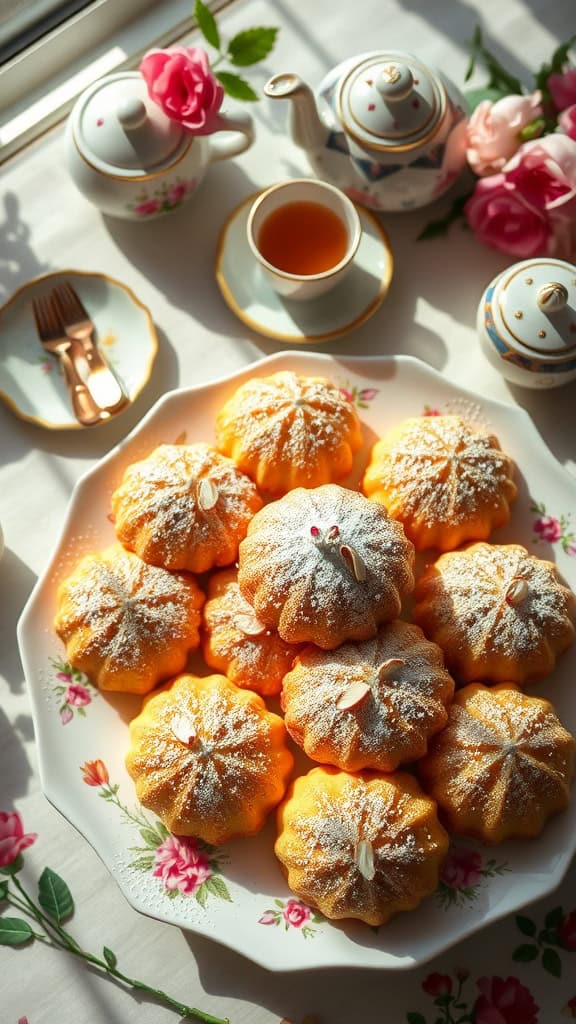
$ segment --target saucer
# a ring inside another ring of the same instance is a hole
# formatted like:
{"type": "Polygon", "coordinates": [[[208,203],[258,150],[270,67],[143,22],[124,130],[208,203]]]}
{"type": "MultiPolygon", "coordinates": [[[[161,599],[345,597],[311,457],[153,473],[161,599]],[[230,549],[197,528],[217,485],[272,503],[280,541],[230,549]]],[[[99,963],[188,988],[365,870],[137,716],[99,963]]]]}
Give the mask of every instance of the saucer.
{"type": "Polygon", "coordinates": [[[105,359],[122,384],[129,400],[123,409],[133,402],[148,381],[158,346],[156,331],[148,309],[127,286],[101,273],[89,273],[73,270],[62,270],[33,279],[17,290],[0,309],[0,396],[19,418],[49,429],[86,429],[74,418],[65,384],[56,357],[44,351],[38,338],[32,310],[32,298],[46,294],[57,284],[67,281],[74,287],[95,325],[95,338],[105,359]]]}
{"type": "Polygon", "coordinates": [[[362,228],[362,237],[351,269],[342,284],[326,294],[315,299],[297,302],[280,297],[265,281],[248,244],[246,229],[249,212],[257,193],[247,198],[229,217],[220,235],[216,263],[216,278],[225,301],[238,318],[253,330],[270,338],[302,344],[326,341],[344,334],[366,321],[379,307],[388,291],[393,269],[393,260],[388,237],[376,217],[365,209],[357,206],[362,228]]]}

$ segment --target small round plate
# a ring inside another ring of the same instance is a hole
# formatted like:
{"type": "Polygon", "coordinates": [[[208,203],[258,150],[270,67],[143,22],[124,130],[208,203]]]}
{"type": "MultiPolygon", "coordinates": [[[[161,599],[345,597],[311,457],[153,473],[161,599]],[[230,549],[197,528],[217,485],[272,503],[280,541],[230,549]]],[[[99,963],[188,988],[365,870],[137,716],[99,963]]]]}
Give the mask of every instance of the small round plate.
{"type": "Polygon", "coordinates": [[[95,325],[95,338],[105,359],[121,382],[131,404],[148,381],[158,346],[157,334],[149,311],[127,286],[101,273],[89,273],[73,270],[63,270],[33,279],[17,290],[0,309],[0,396],[19,417],[49,429],[85,429],[74,417],[57,357],[43,350],[37,334],[32,308],[32,300],[36,297],[49,294],[52,288],[65,281],[74,287],[95,325]]]}
{"type": "Polygon", "coordinates": [[[358,207],[362,229],[362,236],[352,268],[342,284],[323,296],[307,301],[291,301],[280,297],[265,281],[248,245],[246,228],[249,212],[257,192],[236,208],[225,223],[219,241],[216,264],[216,278],[224,299],[232,311],[251,329],[270,338],[301,344],[327,341],[344,334],[366,321],[379,307],[388,291],[393,269],[393,260],[388,237],[376,217],[365,209],[358,207]]]}

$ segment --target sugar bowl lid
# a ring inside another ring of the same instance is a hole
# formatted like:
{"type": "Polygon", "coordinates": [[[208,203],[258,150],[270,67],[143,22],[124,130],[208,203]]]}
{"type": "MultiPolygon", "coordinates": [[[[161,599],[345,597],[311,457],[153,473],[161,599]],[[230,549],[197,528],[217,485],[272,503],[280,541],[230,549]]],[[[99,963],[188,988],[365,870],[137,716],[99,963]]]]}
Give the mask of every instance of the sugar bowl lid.
{"type": "Polygon", "coordinates": [[[446,109],[446,92],[440,79],[412,55],[398,51],[388,51],[370,55],[347,74],[341,82],[339,92],[339,114],[344,130],[361,143],[388,149],[409,149],[425,144],[433,134],[446,109]]]}
{"type": "Polygon", "coordinates": [[[522,348],[551,359],[561,359],[576,353],[576,266],[561,260],[543,258],[524,261],[512,267],[502,275],[495,289],[491,304],[494,327],[500,336],[506,339],[511,347],[522,348]]]}
{"type": "Polygon", "coordinates": [[[164,164],[174,162],[190,144],[190,137],[178,123],[166,117],[160,107],[149,98],[146,84],[139,72],[122,72],[100,78],[81,95],[72,112],[71,119],[74,142],[84,158],[98,170],[117,176],[132,178],[158,169],[164,164]]]}

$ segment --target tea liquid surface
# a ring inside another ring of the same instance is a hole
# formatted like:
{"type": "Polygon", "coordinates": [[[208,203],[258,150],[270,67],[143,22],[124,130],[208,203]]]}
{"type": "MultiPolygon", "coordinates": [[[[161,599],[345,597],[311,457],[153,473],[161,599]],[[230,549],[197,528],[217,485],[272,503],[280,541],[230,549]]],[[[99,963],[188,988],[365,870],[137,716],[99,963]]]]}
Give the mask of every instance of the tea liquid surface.
{"type": "Polygon", "coordinates": [[[263,257],[271,264],[280,270],[297,275],[313,275],[327,271],[337,265],[345,256],[348,246],[348,237],[346,225],[337,214],[322,204],[308,201],[295,201],[286,204],[273,211],[262,223],[258,236],[258,247],[263,257]]]}

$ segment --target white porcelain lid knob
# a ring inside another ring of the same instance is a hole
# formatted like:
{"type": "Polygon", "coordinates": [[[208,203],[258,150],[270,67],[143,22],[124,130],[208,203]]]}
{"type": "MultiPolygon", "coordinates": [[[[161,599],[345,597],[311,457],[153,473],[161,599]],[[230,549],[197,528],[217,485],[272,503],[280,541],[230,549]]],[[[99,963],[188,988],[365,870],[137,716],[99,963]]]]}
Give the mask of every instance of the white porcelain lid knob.
{"type": "Polygon", "coordinates": [[[385,101],[397,102],[406,99],[412,92],[414,88],[414,77],[409,67],[404,64],[391,62],[382,66],[375,82],[376,89],[385,101]]]}
{"type": "Polygon", "coordinates": [[[561,282],[550,282],[540,287],[537,294],[537,303],[540,309],[548,314],[560,311],[567,305],[569,294],[567,289],[561,282]]]}
{"type": "Polygon", "coordinates": [[[127,130],[140,128],[146,122],[147,116],[146,106],[142,100],[136,97],[126,97],[119,102],[117,109],[117,116],[122,126],[127,130]]]}

